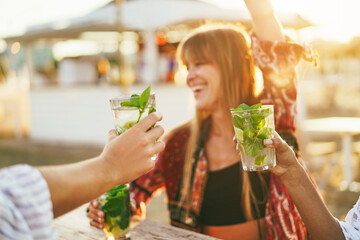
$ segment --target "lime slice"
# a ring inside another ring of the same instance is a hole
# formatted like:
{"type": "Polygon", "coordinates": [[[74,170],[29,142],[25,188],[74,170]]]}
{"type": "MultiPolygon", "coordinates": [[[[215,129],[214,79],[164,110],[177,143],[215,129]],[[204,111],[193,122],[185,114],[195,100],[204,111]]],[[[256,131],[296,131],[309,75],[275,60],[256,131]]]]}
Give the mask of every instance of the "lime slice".
{"type": "Polygon", "coordinates": [[[116,226],[112,229],[111,233],[112,233],[114,238],[116,239],[120,239],[120,237],[124,235],[125,232],[127,232],[127,229],[124,229],[124,230],[119,227],[120,226],[116,226]]]}
{"type": "Polygon", "coordinates": [[[259,156],[255,159],[254,164],[258,166],[262,165],[263,164],[266,157],[266,155],[261,155],[263,156],[259,156]]]}
{"type": "Polygon", "coordinates": [[[123,128],[127,129],[128,130],[129,129],[137,123],[134,121],[128,121],[130,122],[126,122],[123,126],[123,128]]]}
{"type": "Polygon", "coordinates": [[[235,128],[235,135],[239,143],[242,143],[243,141],[243,131],[240,129],[239,128],[235,128]]]}
{"type": "Polygon", "coordinates": [[[121,219],[119,215],[118,217],[111,217],[110,221],[112,225],[113,226],[118,226],[118,221],[119,223],[121,219]]]}

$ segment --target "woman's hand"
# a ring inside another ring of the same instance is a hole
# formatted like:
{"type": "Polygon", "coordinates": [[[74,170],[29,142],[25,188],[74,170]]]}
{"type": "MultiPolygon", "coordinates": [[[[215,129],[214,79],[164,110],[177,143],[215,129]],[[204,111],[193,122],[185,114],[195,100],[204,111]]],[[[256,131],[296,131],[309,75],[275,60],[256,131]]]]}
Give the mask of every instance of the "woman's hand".
{"type": "Polygon", "coordinates": [[[103,229],[104,227],[104,219],[105,213],[98,209],[99,203],[97,200],[94,200],[89,203],[87,216],[90,218],[91,218],[90,225],[99,229],[103,229]]]}
{"type": "Polygon", "coordinates": [[[276,152],[276,166],[273,168],[269,169],[271,172],[281,178],[283,178],[289,175],[290,176],[292,171],[290,170],[295,169],[295,170],[299,167],[301,167],[300,163],[298,162],[294,152],[286,142],[282,140],[280,136],[276,133],[275,138],[269,139],[265,139],[263,144],[267,147],[271,148],[275,148],[276,152]]]}
{"type": "Polygon", "coordinates": [[[276,149],[277,164],[276,167],[270,169],[271,172],[280,177],[290,195],[302,218],[312,239],[345,239],[340,226],[338,223],[328,210],[322,200],[320,195],[312,183],[310,179],[298,161],[292,149],[278,136],[272,139],[265,139],[264,144],[265,146],[276,149]]]}

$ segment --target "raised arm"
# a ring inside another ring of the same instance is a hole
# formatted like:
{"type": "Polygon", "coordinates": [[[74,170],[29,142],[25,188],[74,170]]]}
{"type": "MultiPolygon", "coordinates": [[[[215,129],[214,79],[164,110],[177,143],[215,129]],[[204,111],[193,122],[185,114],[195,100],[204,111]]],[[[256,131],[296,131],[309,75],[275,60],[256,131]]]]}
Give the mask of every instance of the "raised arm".
{"type": "Polygon", "coordinates": [[[244,0],[245,3],[252,17],[254,30],[256,35],[258,39],[263,40],[268,40],[272,41],[279,40],[285,40],[282,27],[280,23],[275,16],[273,8],[270,0],[244,0]]]}

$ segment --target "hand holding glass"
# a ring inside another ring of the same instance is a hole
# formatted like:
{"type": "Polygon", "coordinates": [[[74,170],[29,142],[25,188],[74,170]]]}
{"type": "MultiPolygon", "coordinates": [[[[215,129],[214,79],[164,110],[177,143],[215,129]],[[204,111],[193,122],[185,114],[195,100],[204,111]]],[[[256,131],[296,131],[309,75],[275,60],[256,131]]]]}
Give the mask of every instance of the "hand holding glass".
{"type": "MultiPolygon", "coordinates": [[[[130,236],[129,232],[130,228],[130,202],[129,185],[126,184],[115,187],[108,192],[102,195],[97,199],[100,205],[99,209],[103,211],[105,215],[104,229],[107,239],[128,239],[130,236]]],[[[136,94],[110,99],[110,102],[115,128],[119,135],[125,132],[149,114],[155,111],[155,94],[150,94],[151,87],[149,87],[145,90],[140,95],[136,94]]],[[[156,155],[151,158],[155,161],[156,155]]]]}

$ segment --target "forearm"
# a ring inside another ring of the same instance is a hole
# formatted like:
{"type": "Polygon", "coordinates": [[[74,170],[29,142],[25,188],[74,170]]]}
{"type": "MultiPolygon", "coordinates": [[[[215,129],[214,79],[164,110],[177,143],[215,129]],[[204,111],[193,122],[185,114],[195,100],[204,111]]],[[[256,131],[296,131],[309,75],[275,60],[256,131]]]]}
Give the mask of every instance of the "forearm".
{"type": "Polygon", "coordinates": [[[274,11],[272,6],[270,0],[244,0],[247,7],[252,17],[254,30],[257,37],[262,40],[268,40],[272,41],[279,40],[284,40],[283,30],[281,25],[274,14],[274,11]]]}
{"type": "Polygon", "coordinates": [[[112,187],[115,181],[109,177],[103,177],[110,175],[104,170],[105,168],[100,164],[104,164],[97,157],[83,162],[60,166],[41,167],[39,169],[47,183],[50,191],[53,207],[54,217],[57,217],[97,197],[112,187]]]}
{"type": "Polygon", "coordinates": [[[303,220],[312,239],[320,239],[333,240],[345,239],[340,226],[328,210],[317,191],[310,180],[304,169],[299,164],[296,169],[292,169],[281,177],[281,179],[285,185],[303,220]]]}

